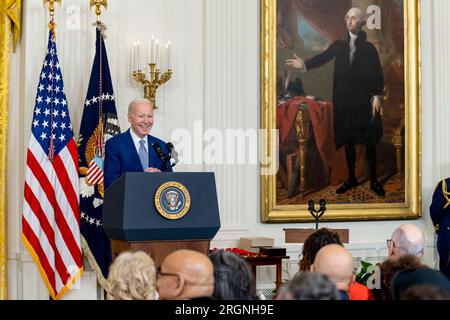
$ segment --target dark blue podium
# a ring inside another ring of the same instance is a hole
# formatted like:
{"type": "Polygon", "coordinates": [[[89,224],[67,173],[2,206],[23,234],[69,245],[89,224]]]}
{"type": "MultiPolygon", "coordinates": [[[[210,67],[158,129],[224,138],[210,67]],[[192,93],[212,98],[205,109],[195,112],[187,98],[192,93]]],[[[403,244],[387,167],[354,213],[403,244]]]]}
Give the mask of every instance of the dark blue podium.
{"type": "Polygon", "coordinates": [[[169,253],[179,249],[189,249],[208,254],[211,240],[216,234],[220,227],[220,221],[214,173],[125,173],[110,186],[105,192],[103,213],[103,227],[112,244],[113,259],[121,252],[127,250],[141,250],[150,254],[158,266],[169,253]]]}

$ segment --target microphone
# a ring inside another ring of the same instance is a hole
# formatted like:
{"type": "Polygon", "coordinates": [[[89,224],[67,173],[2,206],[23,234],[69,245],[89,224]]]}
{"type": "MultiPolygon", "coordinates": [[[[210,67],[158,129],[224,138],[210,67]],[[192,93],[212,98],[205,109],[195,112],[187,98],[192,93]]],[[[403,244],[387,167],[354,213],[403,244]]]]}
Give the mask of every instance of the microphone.
{"type": "Polygon", "coordinates": [[[156,142],[152,144],[152,146],[154,149],[159,159],[164,163],[166,163],[167,159],[167,155],[165,155],[159,143],[157,142],[156,142]]]}
{"type": "Polygon", "coordinates": [[[176,165],[179,161],[178,157],[178,153],[175,149],[172,143],[170,142],[169,142],[165,144],[170,153],[170,156],[174,161],[173,165],[172,163],[171,165],[172,167],[176,165]]]}

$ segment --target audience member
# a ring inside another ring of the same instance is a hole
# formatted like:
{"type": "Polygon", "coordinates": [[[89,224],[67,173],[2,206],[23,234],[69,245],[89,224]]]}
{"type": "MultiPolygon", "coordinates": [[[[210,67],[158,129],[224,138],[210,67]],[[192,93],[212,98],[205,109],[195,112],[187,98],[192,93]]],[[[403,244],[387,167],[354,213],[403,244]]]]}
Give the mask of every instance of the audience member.
{"type": "MultiPolygon", "coordinates": [[[[301,257],[299,264],[299,271],[309,271],[318,251],[323,247],[330,244],[337,244],[342,246],[342,243],[337,232],[327,228],[321,228],[312,233],[305,241],[303,247],[301,257]]],[[[350,300],[369,300],[373,299],[372,293],[366,286],[355,281],[352,284],[349,289],[349,296],[350,300]]]]}
{"type": "MultiPolygon", "coordinates": [[[[424,293],[432,291],[436,292],[442,295],[446,295],[450,294],[449,284],[446,277],[438,271],[425,267],[426,268],[406,269],[401,271],[396,274],[392,280],[391,287],[391,296],[394,301],[406,297],[412,298],[411,291],[407,292],[407,290],[413,288],[412,290],[417,294],[418,286],[425,287],[424,293]]],[[[422,300],[425,298],[422,295],[422,300]]]]}
{"type": "Polygon", "coordinates": [[[213,298],[219,300],[257,300],[256,290],[252,270],[246,261],[235,253],[222,250],[214,250],[209,256],[214,266],[214,289],[213,298]]]}
{"type": "Polygon", "coordinates": [[[311,271],[327,275],[329,278],[335,285],[339,291],[341,300],[348,300],[349,298],[348,293],[349,289],[355,278],[353,271],[353,259],[351,254],[343,246],[336,244],[331,244],[325,246],[319,250],[311,267],[311,271]]]}
{"type": "Polygon", "coordinates": [[[450,293],[447,291],[442,289],[435,286],[423,285],[415,285],[410,287],[400,295],[400,300],[450,300],[450,293]]]}
{"type": "Polygon", "coordinates": [[[401,224],[393,233],[391,239],[388,240],[388,249],[389,259],[393,260],[397,260],[401,257],[407,255],[414,256],[420,258],[424,255],[425,238],[423,232],[419,228],[412,224],[401,224]]]}
{"type": "Polygon", "coordinates": [[[389,259],[385,261],[381,264],[379,269],[380,275],[380,288],[376,288],[372,290],[375,300],[391,300],[390,288],[393,277],[399,272],[406,269],[415,269],[419,268],[426,267],[426,266],[420,263],[420,258],[412,256],[404,256],[396,260],[389,259]]]}
{"type": "Polygon", "coordinates": [[[299,271],[309,271],[311,266],[313,263],[317,253],[321,248],[329,244],[337,244],[342,245],[341,241],[338,234],[334,231],[327,228],[321,228],[312,233],[305,241],[303,245],[302,251],[301,258],[299,262],[299,271]]]}
{"type": "Polygon", "coordinates": [[[312,272],[300,272],[289,281],[285,289],[279,299],[286,300],[339,300],[340,296],[339,292],[335,285],[326,275],[312,272]]]}
{"type": "Polygon", "coordinates": [[[157,285],[158,291],[162,300],[201,299],[199,298],[211,299],[214,289],[214,272],[213,265],[209,258],[205,255],[196,251],[188,250],[178,250],[168,255],[163,261],[157,272],[157,285]]]}
{"type": "Polygon", "coordinates": [[[122,252],[114,261],[110,267],[107,281],[108,285],[107,292],[107,300],[154,300],[158,299],[158,294],[156,290],[156,279],[155,266],[153,260],[146,253],[141,251],[133,252],[126,251],[128,252],[122,252]]]}

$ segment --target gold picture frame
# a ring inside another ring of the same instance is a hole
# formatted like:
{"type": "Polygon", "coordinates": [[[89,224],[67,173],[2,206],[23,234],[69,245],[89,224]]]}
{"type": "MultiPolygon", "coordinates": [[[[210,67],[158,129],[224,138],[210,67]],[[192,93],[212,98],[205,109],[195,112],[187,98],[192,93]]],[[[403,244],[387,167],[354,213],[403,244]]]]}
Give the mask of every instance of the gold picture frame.
{"type": "MultiPolygon", "coordinates": [[[[395,162],[398,171],[394,177],[400,181],[399,197],[405,201],[387,201],[390,191],[386,189],[386,197],[377,197],[374,201],[347,202],[327,201],[327,211],[320,221],[351,221],[413,219],[421,218],[421,138],[420,99],[420,0],[393,1],[389,0],[374,0],[370,1],[355,1],[359,4],[364,3],[368,5],[375,3],[384,11],[383,5],[394,2],[403,7],[403,46],[397,38],[398,48],[404,47],[396,61],[391,61],[392,67],[397,62],[402,69],[398,76],[403,79],[402,85],[404,104],[398,104],[399,108],[403,107],[402,119],[397,129],[389,132],[392,137],[389,152],[393,154],[390,159],[395,162]],[[392,160],[396,153],[396,161],[392,160]]],[[[300,105],[292,126],[299,144],[298,149],[293,154],[281,155],[280,140],[278,145],[273,143],[274,138],[270,131],[277,128],[277,111],[280,105],[279,91],[277,91],[277,83],[284,85],[284,81],[279,81],[280,68],[285,60],[280,63],[278,59],[280,41],[277,37],[283,12],[293,12],[290,10],[278,11],[280,4],[291,2],[303,2],[299,0],[261,0],[261,127],[265,133],[262,151],[261,157],[279,159],[279,167],[284,168],[284,178],[287,182],[283,183],[278,170],[277,174],[267,173],[261,165],[261,181],[260,185],[261,201],[261,220],[265,223],[296,222],[307,222],[314,221],[307,208],[307,199],[318,201],[320,192],[305,193],[304,185],[308,183],[307,176],[315,174],[313,169],[308,170],[311,166],[305,153],[305,146],[311,138],[305,139],[313,130],[311,125],[303,126],[305,120],[300,113],[300,105]],[[280,196],[288,186],[295,185],[291,190],[299,190],[302,195],[298,203],[290,203],[280,196]],[[292,169],[294,161],[297,165],[292,169]]],[[[320,14],[333,14],[331,10],[320,10],[320,14]]],[[[330,4],[346,0],[328,0],[330,4]]],[[[329,185],[328,190],[335,190],[336,186],[329,185]]],[[[316,0],[323,6],[326,0],[316,0]]],[[[294,3],[296,11],[299,5],[294,3]]],[[[320,21],[327,21],[322,16],[320,21]]]]}

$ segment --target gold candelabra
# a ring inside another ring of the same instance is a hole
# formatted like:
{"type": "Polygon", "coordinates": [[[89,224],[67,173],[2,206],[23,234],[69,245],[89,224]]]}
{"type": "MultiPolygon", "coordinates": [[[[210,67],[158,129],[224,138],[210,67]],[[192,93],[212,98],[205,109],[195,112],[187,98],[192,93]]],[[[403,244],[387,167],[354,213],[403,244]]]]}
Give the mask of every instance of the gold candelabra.
{"type": "Polygon", "coordinates": [[[140,70],[133,71],[133,79],[138,82],[142,84],[144,88],[144,97],[152,102],[154,109],[158,109],[158,106],[156,104],[156,92],[159,87],[164,84],[171,79],[172,74],[172,70],[168,69],[167,71],[162,74],[155,63],[149,63],[150,71],[150,75],[148,81],[144,72],[140,70]]]}
{"type": "Polygon", "coordinates": [[[150,64],[149,62],[150,71],[147,79],[145,72],[141,68],[141,42],[135,42],[132,50],[133,79],[141,84],[144,88],[144,97],[152,102],[154,109],[158,109],[156,102],[156,92],[160,86],[164,84],[172,78],[172,42],[169,41],[166,45],[165,56],[165,60],[167,68],[166,72],[162,73],[159,68],[160,56],[159,40],[152,36],[150,48],[150,64]]]}

